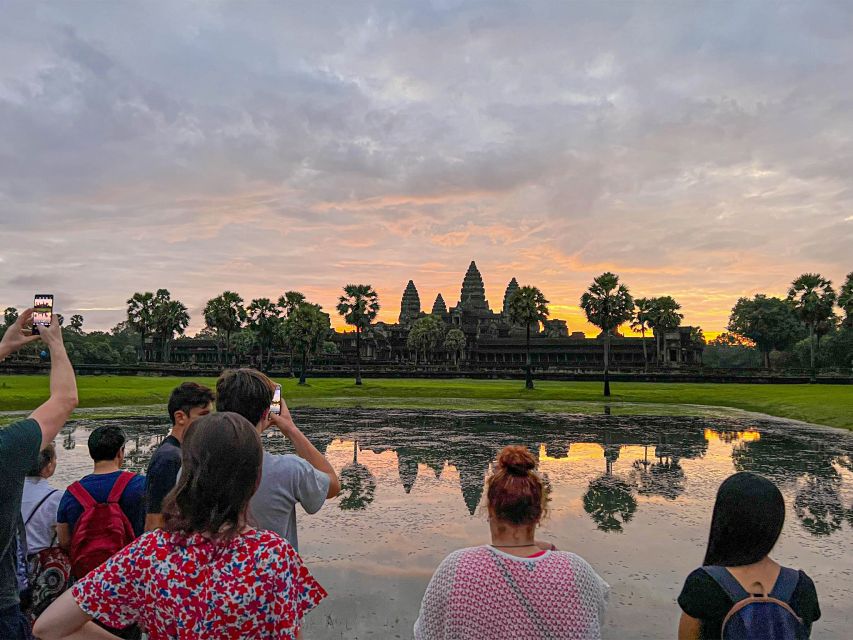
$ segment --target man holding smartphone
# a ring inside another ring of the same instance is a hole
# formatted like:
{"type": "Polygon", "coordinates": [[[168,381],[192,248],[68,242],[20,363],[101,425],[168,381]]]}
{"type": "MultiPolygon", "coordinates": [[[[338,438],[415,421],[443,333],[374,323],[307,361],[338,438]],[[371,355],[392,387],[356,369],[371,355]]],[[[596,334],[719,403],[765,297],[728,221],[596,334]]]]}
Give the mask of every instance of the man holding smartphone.
{"type": "Polygon", "coordinates": [[[27,418],[0,429],[0,638],[32,638],[29,623],[20,610],[17,574],[17,534],[23,522],[20,511],[25,477],[30,468],[37,465],[39,452],[52,442],[78,403],[75,375],[64,346],[60,324],[54,315],[46,325],[40,325],[38,336],[32,333],[31,322],[34,311],[31,307],[23,313],[14,324],[8,327],[0,342],[0,361],[28,343],[41,338],[51,354],[50,397],[27,418]]]}
{"type": "Polygon", "coordinates": [[[273,531],[284,537],[298,552],[298,542],[295,507],[298,501],[310,515],[319,511],[326,499],[334,497],[340,492],[340,483],[334,468],[295,425],[283,399],[279,416],[270,412],[276,386],[268,377],[256,370],[244,369],[225,371],[216,382],[216,411],[232,411],[248,419],[261,433],[271,426],[277,427],[293,444],[297,455],[275,455],[264,451],[261,482],[250,503],[250,512],[259,528],[273,531]]]}

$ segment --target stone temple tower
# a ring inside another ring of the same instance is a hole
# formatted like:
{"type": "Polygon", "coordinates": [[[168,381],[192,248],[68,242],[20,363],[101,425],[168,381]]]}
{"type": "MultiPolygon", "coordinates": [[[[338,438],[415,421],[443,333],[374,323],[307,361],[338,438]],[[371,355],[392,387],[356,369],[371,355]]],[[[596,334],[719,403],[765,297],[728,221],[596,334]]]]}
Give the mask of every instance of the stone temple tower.
{"type": "Polygon", "coordinates": [[[433,305],[431,313],[432,314],[440,317],[444,317],[448,312],[446,304],[440,292],[436,298],[433,305]]]}
{"type": "Polygon", "coordinates": [[[506,289],[503,301],[503,315],[507,318],[509,318],[509,300],[511,296],[519,287],[516,278],[513,277],[509,283],[506,289]]]}
{"type": "Polygon", "coordinates": [[[402,297],[401,304],[401,309],[399,319],[399,323],[405,325],[410,324],[419,318],[421,311],[421,306],[418,292],[413,281],[409,280],[402,297]]]}
{"type": "Polygon", "coordinates": [[[460,306],[467,311],[489,311],[489,307],[488,302],[485,298],[485,291],[483,281],[480,273],[474,261],[472,261],[465,275],[461,289],[460,306]]]}

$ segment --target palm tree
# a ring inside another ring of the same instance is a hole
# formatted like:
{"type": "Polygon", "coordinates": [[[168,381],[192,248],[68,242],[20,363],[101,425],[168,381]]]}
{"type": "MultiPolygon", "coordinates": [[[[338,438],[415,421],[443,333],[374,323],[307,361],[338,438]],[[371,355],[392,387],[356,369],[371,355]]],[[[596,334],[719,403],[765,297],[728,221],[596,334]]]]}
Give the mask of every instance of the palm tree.
{"type": "Polygon", "coordinates": [[[680,326],[683,316],[679,311],[681,307],[671,296],[662,296],[650,299],[651,309],[649,312],[649,325],[652,329],[654,333],[656,346],[656,357],[659,363],[663,359],[661,353],[663,346],[663,339],[666,332],[680,326]]]}
{"type": "Polygon", "coordinates": [[[154,306],[154,294],[150,292],[141,293],[137,292],[132,295],[127,301],[127,325],[140,334],[140,359],[145,359],[145,338],[152,329],[154,306]]]}
{"type": "Polygon", "coordinates": [[[463,331],[457,328],[452,328],[447,333],[444,339],[444,349],[453,355],[453,360],[454,366],[458,367],[458,358],[460,351],[466,346],[466,339],[463,331]]]}
{"type": "Polygon", "coordinates": [[[509,318],[512,323],[526,328],[526,352],[525,385],[526,389],[534,389],[531,366],[530,341],[531,324],[538,328],[540,322],[543,323],[548,319],[549,313],[547,306],[549,302],[538,288],[533,286],[522,286],[515,290],[511,295],[508,301],[509,318]]]}
{"type": "Polygon", "coordinates": [[[254,332],[260,352],[260,365],[264,365],[264,348],[267,352],[267,362],[269,360],[272,342],[280,322],[280,308],[268,298],[253,299],[247,309],[247,326],[254,332]]]}
{"type": "Polygon", "coordinates": [[[289,316],[296,308],[300,304],[306,301],[305,295],[297,291],[292,290],[290,291],[286,291],[278,300],[278,304],[285,318],[289,316]]]}
{"type": "Polygon", "coordinates": [[[161,359],[164,363],[169,361],[170,353],[170,345],[175,333],[182,335],[189,323],[189,317],[187,307],[177,300],[172,300],[169,291],[165,289],[158,289],[154,297],[154,306],[152,314],[152,327],[160,339],[161,349],[161,359]]]}
{"type": "Polygon", "coordinates": [[[840,289],[838,296],[838,305],[845,313],[844,325],[849,328],[853,328],[853,272],[848,274],[844,283],[840,289]]]}
{"type": "Polygon", "coordinates": [[[371,285],[364,285],[348,284],[343,288],[344,294],[339,299],[337,310],[347,324],[354,326],[356,331],[357,363],[355,385],[362,385],[360,365],[361,361],[361,353],[360,344],[362,331],[368,328],[372,322],[376,319],[380,306],[377,294],[371,285]]]}
{"type": "Polygon", "coordinates": [[[291,313],[284,323],[286,340],[302,353],[302,363],[299,384],[305,386],[309,355],[319,352],[330,330],[330,318],[328,314],[324,313],[319,305],[306,302],[301,302],[291,313]]]}
{"type": "MultiPolygon", "coordinates": [[[[295,310],[298,305],[306,300],[305,295],[300,292],[293,290],[285,292],[278,300],[278,304],[281,309],[285,320],[295,310]]],[[[286,337],[284,334],[284,325],[281,326],[281,338],[289,352],[289,369],[291,377],[293,370],[293,360],[294,350],[292,345],[286,344],[286,337]]]]}
{"type": "Polygon", "coordinates": [[[635,301],[636,312],[633,320],[630,326],[635,331],[639,330],[641,332],[644,361],[644,370],[648,372],[648,364],[647,347],[645,341],[645,332],[650,326],[651,312],[653,308],[653,299],[645,298],[637,298],[635,301]]]}
{"type": "Polygon", "coordinates": [[[594,279],[588,291],[581,296],[580,306],[584,311],[589,322],[601,329],[604,335],[604,397],[610,397],[609,370],[609,357],[611,333],[633,317],[634,302],[627,287],[620,283],[617,275],[607,272],[594,279]]]}
{"type": "Polygon", "coordinates": [[[83,315],[78,314],[73,314],[70,319],[70,328],[78,333],[82,333],[82,328],[84,321],[83,315]]]}
{"type": "Polygon", "coordinates": [[[205,324],[219,334],[225,333],[225,341],[226,365],[230,362],[231,335],[242,328],[247,316],[242,297],[235,292],[225,291],[220,295],[208,301],[204,310],[205,324]]]}
{"type": "Polygon", "coordinates": [[[802,275],[793,282],[788,292],[788,300],[792,302],[794,310],[798,317],[807,327],[809,332],[811,380],[815,381],[815,334],[819,324],[829,319],[832,315],[836,296],[830,281],[815,273],[807,273],[802,275]]]}

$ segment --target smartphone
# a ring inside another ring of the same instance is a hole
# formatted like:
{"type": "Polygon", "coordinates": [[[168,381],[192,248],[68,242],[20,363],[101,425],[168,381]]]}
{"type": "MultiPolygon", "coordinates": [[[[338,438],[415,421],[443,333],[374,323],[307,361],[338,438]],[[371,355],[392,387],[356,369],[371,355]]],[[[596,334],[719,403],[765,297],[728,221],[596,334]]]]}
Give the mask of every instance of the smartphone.
{"type": "Polygon", "coordinates": [[[32,334],[39,334],[39,325],[46,326],[50,325],[53,309],[54,296],[51,294],[36,294],[34,298],[34,312],[32,318],[32,334]]]}
{"type": "Polygon", "coordinates": [[[276,383],[275,387],[271,405],[270,406],[270,413],[278,415],[282,414],[281,413],[281,385],[276,383]]]}

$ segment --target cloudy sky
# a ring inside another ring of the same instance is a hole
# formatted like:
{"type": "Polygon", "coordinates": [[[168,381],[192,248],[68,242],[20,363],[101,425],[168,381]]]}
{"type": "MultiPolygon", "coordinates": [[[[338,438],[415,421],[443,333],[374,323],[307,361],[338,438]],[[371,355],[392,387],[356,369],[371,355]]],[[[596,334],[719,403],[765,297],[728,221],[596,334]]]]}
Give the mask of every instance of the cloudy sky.
{"type": "Polygon", "coordinates": [[[551,301],[552,316],[568,320],[570,329],[591,331],[575,305],[591,278],[608,269],[618,273],[636,296],[671,294],[682,303],[686,321],[712,334],[723,329],[736,297],[762,292],[783,295],[790,281],[803,271],[819,271],[837,283],[853,268],[853,9],[851,3],[707,2],[570,3],[526,1],[315,2],[0,3],[0,306],[28,306],[35,292],[54,292],[60,312],[84,314],[87,329],[108,328],[124,317],[124,302],[133,292],[166,287],[189,307],[198,330],[204,301],[228,288],[248,300],[297,288],[330,310],[345,282],[371,282],[381,294],[383,320],[397,318],[402,290],[411,277],[428,309],[438,291],[454,304],[468,263],[477,260],[493,307],[498,308],[510,277],[539,286],[551,301]]]}

